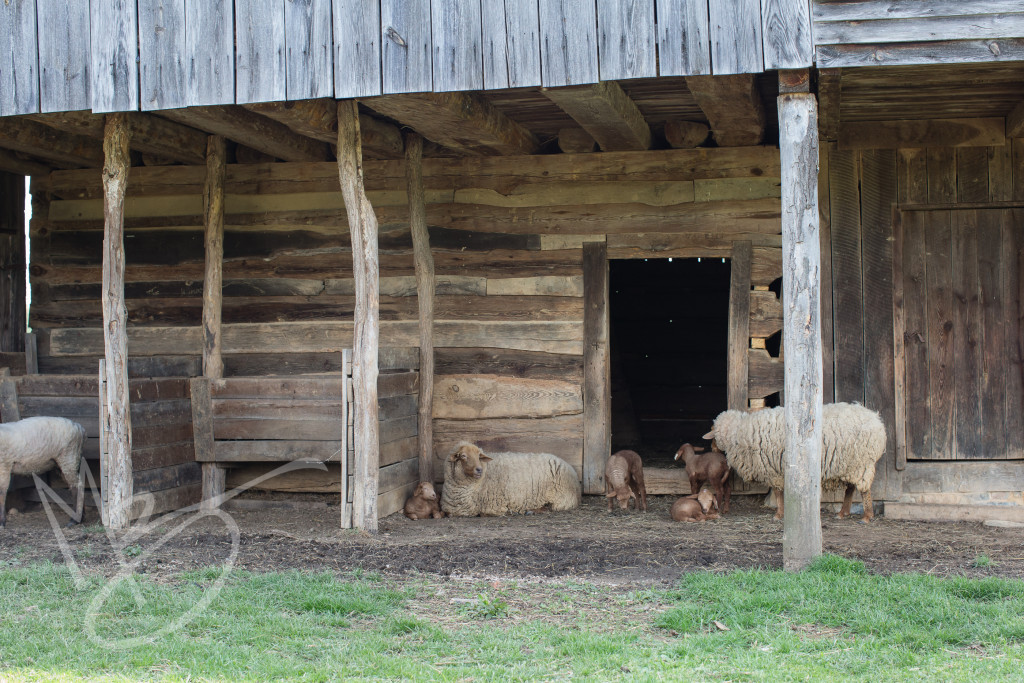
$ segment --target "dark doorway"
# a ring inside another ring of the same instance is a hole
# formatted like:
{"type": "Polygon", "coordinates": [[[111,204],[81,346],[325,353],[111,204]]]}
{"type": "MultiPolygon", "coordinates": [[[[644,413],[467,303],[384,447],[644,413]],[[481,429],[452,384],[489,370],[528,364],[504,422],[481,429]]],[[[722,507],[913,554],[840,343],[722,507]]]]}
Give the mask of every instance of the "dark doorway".
{"type": "Polygon", "coordinates": [[[639,452],[647,464],[670,463],[681,443],[704,444],[700,437],[709,430],[715,416],[727,407],[727,347],[730,280],[730,263],[722,258],[611,260],[609,281],[611,346],[612,452],[626,447],[639,452]]]}

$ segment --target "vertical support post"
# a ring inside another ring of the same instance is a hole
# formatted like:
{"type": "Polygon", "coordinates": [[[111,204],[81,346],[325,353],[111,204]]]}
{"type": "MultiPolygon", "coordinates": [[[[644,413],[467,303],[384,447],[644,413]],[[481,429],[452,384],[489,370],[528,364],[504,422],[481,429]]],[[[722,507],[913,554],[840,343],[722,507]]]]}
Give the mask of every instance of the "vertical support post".
{"type": "Polygon", "coordinates": [[[36,334],[28,331],[25,335],[25,352],[26,374],[31,375],[39,374],[38,359],[38,347],[36,334]]]}
{"type": "Polygon", "coordinates": [[[434,371],[433,322],[434,314],[435,276],[426,218],[425,199],[422,177],[422,136],[412,131],[405,133],[406,176],[417,290],[420,347],[420,375],[418,417],[419,473],[420,481],[433,482],[433,441],[432,430],[434,371]]]}
{"type": "Polygon", "coordinates": [[[346,208],[352,246],[355,295],[353,361],[354,406],[353,526],[376,534],[379,464],[379,433],[377,387],[379,343],[379,276],[377,220],[364,189],[359,118],[356,100],[339,100],[338,105],[338,137],[337,152],[340,186],[346,208]]]}
{"type": "Polygon", "coordinates": [[[0,352],[22,352],[27,322],[25,287],[26,255],[24,232],[25,193],[24,188],[25,179],[22,175],[0,172],[0,352]]]}
{"type": "Polygon", "coordinates": [[[728,357],[727,376],[727,407],[732,410],[748,410],[749,382],[750,312],[751,288],[752,248],[751,241],[737,241],[733,245],[730,263],[730,291],[727,350],[728,357]]]}
{"type": "Polygon", "coordinates": [[[791,571],[801,570],[822,553],[820,506],[820,481],[822,449],[822,360],[820,306],[820,253],[818,199],[818,127],[816,98],[811,92],[782,92],[778,99],[781,163],[783,274],[783,342],[785,346],[785,420],[786,424],[784,533],[783,549],[784,569],[791,571]]]}
{"type": "MultiPolygon", "coordinates": [[[[223,137],[211,134],[207,141],[206,164],[206,178],[204,186],[204,229],[205,265],[203,299],[203,376],[210,379],[223,378],[222,341],[222,306],[224,207],[226,164],[226,143],[223,137]]],[[[202,462],[202,509],[209,510],[218,507],[224,493],[226,484],[226,472],[224,467],[214,462],[202,462]]]]}
{"type": "Polygon", "coordinates": [[[99,421],[100,483],[100,511],[101,523],[105,526],[109,526],[108,509],[108,494],[109,490],[108,477],[110,466],[110,454],[108,446],[109,424],[109,418],[107,397],[106,364],[105,359],[99,359],[98,366],[99,421]]]}
{"type": "Polygon", "coordinates": [[[611,446],[611,414],[608,293],[609,283],[609,269],[607,257],[607,246],[605,242],[584,242],[583,247],[584,302],[584,417],[583,492],[590,494],[602,494],[605,490],[604,473],[611,446]]]}
{"type": "Polygon", "coordinates": [[[110,466],[108,473],[108,525],[113,529],[125,529],[129,526],[133,489],[131,450],[131,422],[127,362],[127,319],[124,289],[125,260],[124,243],[124,204],[130,167],[129,146],[130,133],[126,113],[113,113],[106,116],[103,147],[105,158],[103,173],[104,201],[104,245],[102,275],[102,307],[104,327],[104,357],[106,366],[107,400],[110,427],[107,444],[110,466]]]}

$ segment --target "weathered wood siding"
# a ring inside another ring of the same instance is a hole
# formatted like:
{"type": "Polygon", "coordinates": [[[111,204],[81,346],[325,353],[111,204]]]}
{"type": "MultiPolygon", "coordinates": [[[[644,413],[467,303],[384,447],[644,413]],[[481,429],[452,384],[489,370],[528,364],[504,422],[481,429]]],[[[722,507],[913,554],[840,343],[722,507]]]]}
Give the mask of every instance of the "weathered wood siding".
{"type": "MultiPolygon", "coordinates": [[[[584,242],[603,241],[609,258],[731,256],[734,241],[752,244],[751,287],[765,287],[780,276],[778,151],[759,147],[423,161],[426,209],[436,273],[435,454],[445,455],[459,439],[474,439],[495,450],[546,450],[560,455],[583,472],[584,242]]],[[[310,373],[339,370],[342,349],[351,343],[354,296],[346,221],[333,164],[229,165],[227,179],[223,314],[225,376],[310,373]]],[[[202,167],[139,167],[131,175],[126,223],[130,371],[152,374],[199,374],[202,260],[202,167]]],[[[38,217],[33,226],[33,326],[39,337],[42,372],[88,371],[103,352],[99,295],[102,203],[98,171],[62,171],[34,179],[38,217]]],[[[381,225],[381,340],[384,345],[415,346],[419,340],[414,263],[402,162],[365,162],[368,193],[381,225]]],[[[781,309],[773,291],[752,290],[751,331],[766,338],[781,328],[781,309]]],[[[751,363],[751,391],[764,396],[781,388],[781,362],[759,357],[751,363]]]]}
{"type": "Polygon", "coordinates": [[[541,85],[554,87],[610,80],[675,75],[759,73],[767,69],[811,66],[810,11],[808,0],[626,0],[484,0],[386,0],[370,3],[353,0],[238,0],[219,2],[200,0],[93,0],[89,3],[48,0],[12,0],[0,6],[0,33],[12,49],[0,69],[0,115],[91,109],[102,112],[331,97],[359,97],[408,92],[495,89],[541,85]]]}
{"type": "Polygon", "coordinates": [[[896,64],[934,64],[1003,61],[1018,61],[1024,58],[1024,10],[1017,0],[980,0],[968,2],[953,0],[895,0],[826,1],[814,0],[813,4],[813,29],[817,64],[820,68],[896,64]]]}

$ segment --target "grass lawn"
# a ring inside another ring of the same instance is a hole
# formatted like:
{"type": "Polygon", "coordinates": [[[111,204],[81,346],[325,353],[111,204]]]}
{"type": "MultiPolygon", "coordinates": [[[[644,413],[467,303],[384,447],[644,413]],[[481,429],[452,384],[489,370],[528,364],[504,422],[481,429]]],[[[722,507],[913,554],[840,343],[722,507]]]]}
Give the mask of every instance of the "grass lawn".
{"type": "Polygon", "coordinates": [[[0,560],[0,681],[103,680],[525,680],[874,680],[1024,680],[1024,581],[941,579],[921,575],[873,576],[858,563],[827,555],[802,574],[762,571],[687,575],[671,590],[641,590],[572,582],[548,583],[461,581],[422,576],[399,580],[356,572],[345,576],[291,572],[270,574],[232,573],[208,606],[183,619],[221,575],[216,569],[155,580],[138,577],[136,593],[125,582],[104,593],[103,577],[86,577],[86,586],[76,587],[70,572],[57,566],[7,567],[0,560]],[[150,642],[148,634],[170,631],[150,642]]]}

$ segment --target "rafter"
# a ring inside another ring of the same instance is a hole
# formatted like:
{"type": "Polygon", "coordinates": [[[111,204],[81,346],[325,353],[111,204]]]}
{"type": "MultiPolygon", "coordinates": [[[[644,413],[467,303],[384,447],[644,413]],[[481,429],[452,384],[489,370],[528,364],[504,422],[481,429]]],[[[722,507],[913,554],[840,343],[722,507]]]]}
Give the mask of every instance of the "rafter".
{"type": "Polygon", "coordinates": [[[606,81],[599,84],[550,89],[542,89],[542,93],[562,109],[596,140],[603,151],[623,151],[646,150],[651,146],[651,130],[638,107],[615,81],[606,81]]]}
{"type": "Polygon", "coordinates": [[[0,149],[0,171],[26,176],[50,173],[51,167],[45,164],[35,160],[23,158],[16,153],[0,149]]]}
{"type": "Polygon", "coordinates": [[[764,138],[766,122],[764,107],[756,87],[755,76],[748,74],[718,76],[691,76],[686,78],[686,82],[698,105],[707,117],[715,142],[721,147],[747,146],[760,144],[764,138]]]}
{"type": "Polygon", "coordinates": [[[296,133],[286,125],[238,106],[205,106],[160,111],[160,115],[179,123],[230,139],[279,159],[287,161],[326,161],[332,158],[329,146],[324,142],[296,133]]]}
{"type": "Polygon", "coordinates": [[[0,147],[44,159],[61,168],[102,167],[104,160],[102,145],[99,141],[80,135],[62,132],[28,119],[13,117],[0,118],[0,147]]]}
{"type": "Polygon", "coordinates": [[[362,104],[416,131],[429,140],[465,155],[532,154],[538,150],[538,142],[530,131],[501,112],[483,98],[463,92],[390,95],[361,100],[362,104]]]}
{"type": "MultiPolygon", "coordinates": [[[[283,102],[258,103],[243,105],[246,109],[275,120],[284,124],[297,133],[312,138],[335,144],[337,137],[337,100],[326,98],[320,99],[283,102]]],[[[400,158],[404,152],[401,132],[393,125],[361,113],[359,117],[363,150],[370,156],[384,158],[400,158]]]]}

